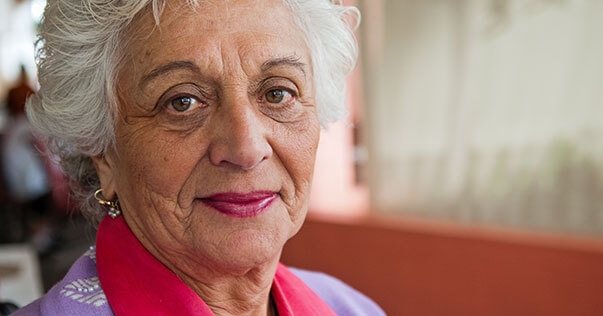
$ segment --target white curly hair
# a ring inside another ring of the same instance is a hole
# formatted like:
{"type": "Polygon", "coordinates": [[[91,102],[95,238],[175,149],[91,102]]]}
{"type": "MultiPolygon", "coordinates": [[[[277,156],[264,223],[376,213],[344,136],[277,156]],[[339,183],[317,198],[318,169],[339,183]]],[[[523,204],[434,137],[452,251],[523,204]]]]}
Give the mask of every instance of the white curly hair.
{"type": "MultiPolygon", "coordinates": [[[[129,27],[136,16],[147,10],[151,10],[157,24],[167,0],[48,0],[45,10],[36,49],[40,90],[28,100],[27,111],[31,123],[43,137],[47,138],[49,150],[59,158],[63,170],[69,177],[74,200],[80,202],[83,214],[98,224],[104,213],[92,195],[101,185],[90,157],[103,154],[114,142],[114,124],[118,116],[118,101],[116,95],[116,79],[128,40],[129,27]]],[[[355,7],[345,6],[339,0],[281,0],[293,13],[297,24],[305,34],[313,65],[313,77],[318,115],[322,127],[347,115],[344,104],[346,83],[346,77],[354,68],[358,55],[357,43],[353,33],[360,20],[360,13],[355,7]]],[[[197,6],[200,0],[186,0],[188,5],[197,6]]]]}

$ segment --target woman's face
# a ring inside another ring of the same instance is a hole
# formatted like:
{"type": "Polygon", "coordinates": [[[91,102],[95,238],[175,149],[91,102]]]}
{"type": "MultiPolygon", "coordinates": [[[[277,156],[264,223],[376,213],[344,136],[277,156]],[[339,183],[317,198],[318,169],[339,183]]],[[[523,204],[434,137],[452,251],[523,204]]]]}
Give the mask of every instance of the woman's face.
{"type": "Polygon", "coordinates": [[[157,28],[149,12],[135,21],[124,65],[120,70],[118,84],[121,112],[116,128],[116,146],[103,157],[94,158],[107,199],[116,192],[126,221],[140,241],[155,255],[175,266],[193,262],[212,269],[246,269],[273,261],[279,256],[284,243],[298,231],[305,217],[320,129],[315,105],[311,61],[301,30],[294,24],[292,15],[280,0],[244,0],[240,1],[201,1],[196,10],[184,4],[168,3],[157,28]]]}

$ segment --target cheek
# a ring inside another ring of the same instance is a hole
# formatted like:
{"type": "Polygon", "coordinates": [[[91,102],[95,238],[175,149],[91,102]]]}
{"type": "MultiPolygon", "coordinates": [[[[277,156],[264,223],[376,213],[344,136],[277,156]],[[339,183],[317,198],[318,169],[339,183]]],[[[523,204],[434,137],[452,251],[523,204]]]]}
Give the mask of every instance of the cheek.
{"type": "Polygon", "coordinates": [[[178,133],[167,132],[155,129],[141,129],[134,133],[125,134],[118,141],[118,150],[120,154],[120,178],[128,182],[124,189],[134,190],[135,195],[154,193],[159,194],[164,198],[175,201],[183,188],[184,184],[202,155],[203,149],[203,144],[198,144],[193,136],[183,137],[178,133]]]}
{"type": "Polygon", "coordinates": [[[293,183],[295,197],[298,203],[308,199],[313,173],[317,147],[320,135],[320,126],[316,117],[312,114],[311,119],[306,120],[302,123],[288,126],[279,130],[276,134],[275,152],[277,153],[293,183]]]}
{"type": "Polygon", "coordinates": [[[291,140],[289,143],[290,148],[289,148],[291,159],[291,163],[295,165],[295,169],[299,171],[299,176],[301,176],[305,179],[311,180],[313,173],[316,156],[320,135],[320,126],[317,118],[313,116],[312,120],[310,120],[305,128],[300,131],[293,131],[292,135],[290,135],[291,140]]]}

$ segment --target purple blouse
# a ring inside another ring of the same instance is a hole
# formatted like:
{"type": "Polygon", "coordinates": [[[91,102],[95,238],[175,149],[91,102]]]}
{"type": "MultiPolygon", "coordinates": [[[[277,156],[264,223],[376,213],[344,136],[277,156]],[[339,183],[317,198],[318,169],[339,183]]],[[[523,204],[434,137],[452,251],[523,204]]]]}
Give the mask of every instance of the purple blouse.
{"type": "MultiPolygon", "coordinates": [[[[11,315],[20,316],[28,315],[55,316],[83,315],[98,316],[113,316],[114,314],[100,285],[96,270],[96,249],[92,247],[85,254],[76,261],[62,281],[56,284],[47,294],[11,315]]],[[[326,274],[298,269],[290,268],[293,273],[302,280],[340,316],[376,316],[385,315],[382,309],[370,299],[341,281],[326,274]]]]}

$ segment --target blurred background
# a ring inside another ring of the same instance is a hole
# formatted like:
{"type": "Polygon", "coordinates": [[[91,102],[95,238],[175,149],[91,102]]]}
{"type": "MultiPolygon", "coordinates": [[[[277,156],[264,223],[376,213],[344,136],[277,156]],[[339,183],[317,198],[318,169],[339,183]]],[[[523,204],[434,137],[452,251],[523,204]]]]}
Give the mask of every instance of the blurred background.
{"type": "MultiPolygon", "coordinates": [[[[347,104],[350,115],[346,121],[333,124],[321,135],[309,217],[302,231],[287,244],[282,260],[290,265],[327,272],[363,291],[393,315],[603,315],[603,57],[603,0],[351,0],[344,3],[359,7],[364,17],[357,33],[361,48],[359,65],[349,79],[347,104]]],[[[64,180],[50,159],[38,154],[43,145],[27,131],[20,108],[25,95],[37,89],[33,45],[45,0],[0,0],[0,190],[0,300],[24,305],[60,280],[72,262],[94,241],[94,232],[69,201],[64,180]],[[16,173],[15,161],[28,171],[16,173]]]]}

